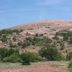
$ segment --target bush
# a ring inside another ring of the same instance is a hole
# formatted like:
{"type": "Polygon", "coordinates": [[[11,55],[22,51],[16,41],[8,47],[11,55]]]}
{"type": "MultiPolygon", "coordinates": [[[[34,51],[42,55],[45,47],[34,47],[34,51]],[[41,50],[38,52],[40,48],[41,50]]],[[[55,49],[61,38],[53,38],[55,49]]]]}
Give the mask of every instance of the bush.
{"type": "Polygon", "coordinates": [[[29,52],[28,54],[30,55],[30,61],[33,62],[37,62],[42,60],[42,57],[37,53],[33,53],[29,52]]]}
{"type": "Polygon", "coordinates": [[[12,55],[8,57],[5,57],[3,60],[3,62],[10,62],[15,63],[20,61],[19,55],[15,54],[12,55]]]}
{"type": "Polygon", "coordinates": [[[27,53],[22,53],[20,56],[21,61],[22,65],[30,65],[31,59],[30,60],[30,55],[27,53]]]}
{"type": "Polygon", "coordinates": [[[72,60],[72,52],[69,52],[66,57],[66,60],[72,60]]]}
{"type": "Polygon", "coordinates": [[[39,54],[47,60],[54,61],[56,61],[63,60],[64,58],[64,57],[61,53],[60,54],[56,48],[42,48],[39,53],[41,53],[39,54]]]}
{"type": "Polygon", "coordinates": [[[39,54],[35,53],[27,52],[29,53],[24,53],[20,55],[21,61],[21,62],[23,65],[26,64],[30,64],[30,62],[37,62],[42,60],[41,56],[39,54]]]}
{"type": "Polygon", "coordinates": [[[23,43],[19,44],[21,43],[18,44],[22,45],[22,48],[24,48],[31,45],[39,46],[43,46],[41,47],[46,46],[52,42],[52,40],[46,37],[40,36],[32,36],[34,37],[29,37],[25,39],[23,43]]]}
{"type": "Polygon", "coordinates": [[[8,56],[8,49],[2,48],[0,48],[0,59],[3,60],[3,58],[8,56]]]}
{"type": "Polygon", "coordinates": [[[19,51],[16,49],[9,48],[11,49],[5,48],[1,48],[0,51],[0,58],[2,62],[3,58],[7,57],[11,57],[10,56],[15,54],[19,54],[19,51]]]}
{"type": "Polygon", "coordinates": [[[17,49],[11,48],[7,50],[9,51],[8,52],[9,56],[13,54],[19,54],[19,51],[17,49]]]}

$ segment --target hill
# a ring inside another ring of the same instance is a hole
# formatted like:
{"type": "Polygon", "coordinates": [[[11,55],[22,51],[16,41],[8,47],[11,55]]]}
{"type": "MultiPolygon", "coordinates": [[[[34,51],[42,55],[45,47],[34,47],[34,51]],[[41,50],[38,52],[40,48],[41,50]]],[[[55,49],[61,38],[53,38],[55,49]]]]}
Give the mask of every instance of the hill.
{"type": "Polygon", "coordinates": [[[64,31],[66,33],[70,33],[72,34],[71,31],[72,33],[72,21],[55,20],[47,20],[45,21],[41,21],[37,22],[29,23],[22,25],[16,26],[5,30],[1,30],[0,33],[0,45],[1,49],[3,47],[7,48],[10,47],[14,47],[20,49],[24,52],[25,51],[31,51],[38,52],[41,47],[46,45],[50,44],[50,43],[46,43],[49,41],[51,41],[51,43],[52,46],[52,44],[56,46],[56,48],[61,49],[62,49],[62,47],[65,49],[61,50],[62,53],[67,54],[66,52],[72,51],[71,44],[70,44],[66,42],[71,42],[72,39],[70,39],[72,35],[67,35],[69,36],[66,38],[70,38],[66,41],[64,41],[65,36],[63,36],[64,31]],[[59,34],[60,32],[61,34],[61,35],[59,34]],[[56,35],[57,34],[59,35],[56,35]]]}
{"type": "Polygon", "coordinates": [[[13,27],[10,29],[19,29],[20,31],[20,29],[24,30],[28,30],[37,29],[45,26],[55,28],[61,28],[61,27],[66,29],[67,28],[72,28],[72,21],[68,21],[58,20],[45,20],[47,21],[42,21],[30,23],[26,23],[26,24],[13,27]]]}
{"type": "MultiPolygon", "coordinates": [[[[48,21],[43,21],[31,23],[26,24],[13,27],[6,29],[0,30],[0,55],[1,59],[0,57],[1,62],[15,62],[15,63],[19,62],[23,65],[26,64],[30,64],[34,62],[37,62],[42,61],[45,63],[43,64],[41,63],[43,62],[39,62],[42,64],[28,66],[27,68],[27,65],[25,69],[25,67],[21,68],[17,69],[19,70],[13,69],[14,70],[8,69],[10,68],[4,70],[0,69],[1,72],[7,71],[5,72],[12,71],[10,72],[15,71],[24,71],[28,72],[29,69],[30,71],[34,72],[36,71],[35,67],[37,66],[38,68],[38,72],[41,71],[47,71],[56,72],[56,71],[59,72],[67,72],[68,68],[67,67],[68,63],[65,63],[65,61],[70,61],[72,58],[72,21],[62,21],[58,20],[60,21],[52,20],[46,20],[48,21]],[[44,64],[46,63],[43,61],[47,61],[48,61],[48,63],[44,64]],[[63,62],[62,64],[61,62],[62,60],[63,62]],[[41,70],[40,69],[39,67],[41,67],[41,70]],[[51,61],[53,61],[55,62],[53,62],[51,61]],[[59,62],[57,62],[58,60],[59,62]],[[52,62],[50,62],[49,62],[50,61],[52,62]]],[[[8,65],[7,63],[6,66],[8,65]]]]}

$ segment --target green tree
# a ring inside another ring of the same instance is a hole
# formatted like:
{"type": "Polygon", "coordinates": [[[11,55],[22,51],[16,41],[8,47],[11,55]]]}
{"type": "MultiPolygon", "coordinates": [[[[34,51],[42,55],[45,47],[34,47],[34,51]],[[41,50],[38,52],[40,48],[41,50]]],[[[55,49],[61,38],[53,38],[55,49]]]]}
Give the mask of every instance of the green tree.
{"type": "Polygon", "coordinates": [[[0,48],[0,59],[3,60],[3,58],[8,56],[8,49],[2,48],[0,48]]]}
{"type": "Polygon", "coordinates": [[[15,54],[19,54],[19,51],[17,49],[9,48],[10,49],[6,48],[0,48],[0,57],[1,61],[6,57],[8,57],[15,54]]]}
{"type": "Polygon", "coordinates": [[[63,59],[64,58],[62,54],[58,52],[59,51],[55,48],[49,47],[45,48],[42,48],[39,53],[40,53],[40,55],[48,60],[52,61],[56,61],[57,60],[58,61],[63,59]]]}
{"type": "Polygon", "coordinates": [[[28,52],[28,53],[30,56],[31,63],[32,62],[37,62],[42,60],[42,57],[37,53],[32,52],[28,52]]]}
{"type": "Polygon", "coordinates": [[[21,61],[22,65],[30,65],[31,59],[30,60],[30,55],[27,53],[22,53],[20,56],[21,61]]]}
{"type": "Polygon", "coordinates": [[[9,62],[13,63],[20,62],[20,58],[19,54],[13,54],[7,57],[3,58],[3,62],[9,62]]]}

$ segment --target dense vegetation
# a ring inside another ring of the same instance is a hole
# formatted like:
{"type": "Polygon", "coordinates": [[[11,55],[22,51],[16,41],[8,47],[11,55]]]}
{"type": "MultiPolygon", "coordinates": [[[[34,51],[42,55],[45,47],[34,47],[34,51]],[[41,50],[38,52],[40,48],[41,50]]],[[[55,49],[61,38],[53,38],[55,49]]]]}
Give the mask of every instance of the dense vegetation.
{"type": "Polygon", "coordinates": [[[14,63],[17,62],[21,62],[23,64],[30,64],[30,62],[37,62],[42,60],[42,57],[37,53],[25,52],[27,53],[21,53],[16,49],[12,48],[8,48],[4,49],[6,48],[1,48],[0,51],[0,61],[3,62],[10,62],[14,63]]]}
{"type": "Polygon", "coordinates": [[[24,65],[25,64],[30,64],[32,62],[36,62],[46,60],[46,61],[49,60],[50,62],[50,60],[54,61],[58,61],[63,60],[63,55],[59,53],[57,49],[53,48],[45,48],[41,49],[39,53],[35,53],[31,52],[20,53],[17,49],[10,48],[6,48],[5,50],[5,48],[1,48],[0,51],[0,61],[3,62],[10,62],[15,63],[16,62],[20,62],[24,65]]]}
{"type": "Polygon", "coordinates": [[[28,52],[29,53],[23,53],[20,55],[21,61],[21,62],[23,65],[26,64],[30,64],[31,62],[35,62],[42,61],[42,59],[40,55],[36,53],[32,53],[28,52]]]}
{"type": "Polygon", "coordinates": [[[52,47],[45,47],[47,48],[42,48],[39,53],[40,53],[41,56],[45,58],[47,59],[45,60],[53,61],[57,61],[64,60],[64,56],[59,52],[58,51],[56,48],[52,47]]]}
{"type": "Polygon", "coordinates": [[[3,48],[1,48],[0,51],[0,60],[3,61],[9,61],[11,58],[11,61],[14,59],[16,59],[18,55],[19,55],[19,51],[16,49],[9,48],[11,49],[3,48]],[[13,57],[14,57],[14,58],[13,58],[13,57]],[[16,57],[16,58],[15,58],[15,57],[16,57]]]}

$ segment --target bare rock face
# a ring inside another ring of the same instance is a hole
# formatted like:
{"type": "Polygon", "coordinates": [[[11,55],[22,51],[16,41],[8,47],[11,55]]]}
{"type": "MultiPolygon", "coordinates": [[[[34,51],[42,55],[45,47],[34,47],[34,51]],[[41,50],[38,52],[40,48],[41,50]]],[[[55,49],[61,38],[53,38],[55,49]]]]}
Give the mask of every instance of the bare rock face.
{"type": "Polygon", "coordinates": [[[72,28],[72,22],[70,21],[65,21],[57,20],[59,21],[55,20],[48,20],[44,21],[41,21],[37,22],[29,23],[22,25],[20,25],[15,27],[9,28],[12,29],[17,29],[21,30],[19,29],[25,30],[29,30],[38,29],[43,27],[54,28],[63,29],[67,29],[72,28]]]}
{"type": "Polygon", "coordinates": [[[72,28],[72,22],[70,21],[66,21],[60,20],[56,21],[58,20],[45,20],[47,21],[42,21],[30,23],[24,24],[25,25],[20,25],[15,27],[9,28],[12,29],[23,30],[23,32],[19,33],[23,36],[36,35],[37,34],[46,36],[53,37],[54,36],[56,32],[63,30],[71,30],[72,28]]]}
{"type": "Polygon", "coordinates": [[[1,40],[0,43],[0,48],[5,48],[6,47],[6,43],[5,45],[1,40]]]}

